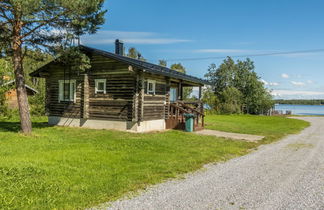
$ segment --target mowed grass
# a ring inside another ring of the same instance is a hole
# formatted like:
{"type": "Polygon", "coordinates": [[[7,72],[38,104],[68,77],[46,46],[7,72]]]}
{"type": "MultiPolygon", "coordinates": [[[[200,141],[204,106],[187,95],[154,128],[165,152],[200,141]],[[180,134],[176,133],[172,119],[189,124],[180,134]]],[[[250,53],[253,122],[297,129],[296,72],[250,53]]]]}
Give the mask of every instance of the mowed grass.
{"type": "MultiPolygon", "coordinates": [[[[30,137],[18,133],[19,129],[18,120],[0,120],[0,209],[77,209],[95,206],[102,203],[115,200],[130,192],[136,192],[150,185],[162,182],[170,178],[181,177],[182,174],[199,169],[206,163],[224,161],[247,153],[256,147],[261,143],[250,143],[242,141],[234,141],[208,136],[200,136],[180,131],[172,131],[142,134],[113,131],[60,127],[50,127],[46,125],[46,118],[38,118],[33,120],[34,132],[30,137]]],[[[207,128],[235,132],[266,135],[270,140],[291,133],[297,132],[309,124],[302,121],[283,118],[271,118],[255,116],[207,116],[207,128]]]]}
{"type": "Polygon", "coordinates": [[[177,177],[181,174],[199,169],[204,164],[211,162],[223,161],[246,153],[257,144],[238,141],[233,141],[207,136],[200,136],[179,131],[171,131],[160,133],[138,134],[114,131],[96,130],[60,127],[47,127],[45,118],[34,119],[34,132],[30,137],[17,133],[19,129],[19,123],[15,121],[0,121],[0,209],[72,209],[90,207],[119,198],[128,192],[134,192],[149,185],[159,183],[167,179],[177,177]]]}
{"type": "Polygon", "coordinates": [[[243,115],[206,115],[206,121],[205,128],[208,129],[223,131],[237,133],[241,133],[259,135],[267,137],[259,143],[269,143],[277,140],[285,136],[290,134],[294,134],[299,132],[310,125],[310,123],[302,120],[288,118],[284,117],[272,116],[265,116],[243,115]]]}

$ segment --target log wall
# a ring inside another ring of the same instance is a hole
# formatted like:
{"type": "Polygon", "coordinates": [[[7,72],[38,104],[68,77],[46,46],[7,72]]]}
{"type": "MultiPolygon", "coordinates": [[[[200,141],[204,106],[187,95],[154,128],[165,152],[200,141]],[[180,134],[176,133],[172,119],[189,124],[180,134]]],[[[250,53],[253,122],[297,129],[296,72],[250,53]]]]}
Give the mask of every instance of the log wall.
{"type": "Polygon", "coordinates": [[[66,71],[64,77],[64,67],[57,65],[53,65],[49,66],[49,74],[46,78],[46,91],[47,95],[46,102],[46,108],[48,115],[53,116],[76,118],[97,119],[101,119],[138,122],[150,120],[164,119],[168,116],[166,106],[169,100],[168,97],[170,82],[167,78],[142,72],[142,70],[131,67],[127,64],[98,55],[90,55],[91,61],[91,68],[86,75],[83,73],[73,73],[66,71]],[[75,103],[71,102],[59,102],[59,80],[63,80],[65,76],[66,79],[76,80],[76,99],[75,103]],[[95,79],[106,79],[106,93],[95,94],[95,79]],[[156,89],[155,94],[147,94],[147,79],[156,81],[156,89]]]}
{"type": "Polygon", "coordinates": [[[148,94],[147,91],[147,81],[146,81],[144,86],[145,90],[144,100],[143,104],[144,104],[144,111],[143,119],[144,121],[149,120],[165,119],[165,108],[167,97],[166,99],[167,88],[166,84],[166,80],[165,78],[147,74],[147,75],[144,76],[145,80],[152,80],[156,81],[156,85],[155,94],[148,94]]]}
{"type": "Polygon", "coordinates": [[[53,65],[48,67],[52,69],[50,69],[50,75],[46,79],[46,110],[48,115],[53,116],[57,116],[73,118],[81,118],[81,101],[82,81],[82,77],[77,74],[71,72],[66,68],[62,66],[58,65],[53,65]],[[75,102],[59,102],[59,80],[65,80],[76,80],[76,98],[75,102]]]}

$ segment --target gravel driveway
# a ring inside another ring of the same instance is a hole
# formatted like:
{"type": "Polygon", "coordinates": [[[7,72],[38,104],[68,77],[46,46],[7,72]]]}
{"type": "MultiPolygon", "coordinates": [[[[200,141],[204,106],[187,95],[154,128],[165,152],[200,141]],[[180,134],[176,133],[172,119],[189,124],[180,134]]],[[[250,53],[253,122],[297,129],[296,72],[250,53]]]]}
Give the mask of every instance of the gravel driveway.
{"type": "Polygon", "coordinates": [[[122,200],[112,203],[109,209],[295,209],[324,209],[324,118],[320,117],[304,117],[302,119],[312,122],[311,126],[298,135],[292,135],[276,143],[262,146],[256,151],[248,155],[234,159],[223,163],[205,166],[206,170],[202,170],[192,174],[187,175],[186,179],[170,181],[153,187],[139,196],[128,200],[122,200]]]}

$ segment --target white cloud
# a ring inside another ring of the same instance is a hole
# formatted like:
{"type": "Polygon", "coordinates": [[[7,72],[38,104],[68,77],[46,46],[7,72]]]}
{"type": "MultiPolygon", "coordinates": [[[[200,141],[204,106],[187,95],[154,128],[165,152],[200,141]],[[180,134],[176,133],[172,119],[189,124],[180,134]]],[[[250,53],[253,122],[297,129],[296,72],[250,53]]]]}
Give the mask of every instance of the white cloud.
{"type": "Polygon", "coordinates": [[[308,85],[309,84],[313,84],[313,81],[311,80],[307,80],[308,85]]]}
{"type": "Polygon", "coordinates": [[[285,73],[281,74],[281,77],[287,79],[285,78],[289,78],[289,75],[285,73]]]}
{"type": "Polygon", "coordinates": [[[252,52],[251,50],[235,49],[197,49],[199,50],[194,50],[194,52],[199,53],[243,53],[252,52]]]}
{"type": "Polygon", "coordinates": [[[260,81],[266,85],[270,84],[269,83],[263,79],[260,79],[260,81]]]}
{"type": "Polygon", "coordinates": [[[268,82],[263,79],[260,79],[261,82],[268,86],[278,86],[279,84],[280,83],[274,82],[268,82]]]}
{"type": "Polygon", "coordinates": [[[292,84],[295,86],[305,86],[305,84],[306,83],[302,82],[291,81],[291,85],[292,84]]]}
{"type": "Polygon", "coordinates": [[[270,81],[269,86],[278,86],[280,84],[276,82],[271,82],[270,81]]]}
{"type": "Polygon", "coordinates": [[[82,43],[87,44],[113,44],[117,38],[128,44],[169,44],[178,43],[189,42],[192,40],[183,39],[165,38],[161,38],[158,33],[148,32],[140,32],[120,31],[101,31],[96,34],[82,37],[82,43]]]}
{"type": "Polygon", "coordinates": [[[294,99],[313,99],[317,98],[319,99],[324,98],[324,92],[316,91],[304,91],[286,90],[272,90],[271,94],[275,97],[277,98],[294,99]]]}

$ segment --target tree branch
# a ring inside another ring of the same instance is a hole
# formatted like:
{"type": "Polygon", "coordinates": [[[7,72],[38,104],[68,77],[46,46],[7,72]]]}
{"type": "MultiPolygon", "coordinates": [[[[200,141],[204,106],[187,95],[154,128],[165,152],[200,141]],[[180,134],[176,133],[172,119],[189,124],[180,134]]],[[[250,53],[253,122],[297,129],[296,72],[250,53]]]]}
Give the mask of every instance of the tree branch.
{"type": "Polygon", "coordinates": [[[26,42],[31,43],[29,44],[36,46],[34,45],[39,45],[46,48],[51,48],[55,46],[48,45],[44,43],[36,42],[34,40],[30,39],[27,39],[23,41],[26,42]]]}
{"type": "Polygon", "coordinates": [[[0,14],[0,16],[10,22],[13,20],[9,18],[6,13],[3,7],[0,7],[0,11],[2,14],[3,15],[0,14]]]}
{"type": "Polygon", "coordinates": [[[23,35],[22,36],[21,38],[23,38],[27,37],[42,27],[51,22],[56,20],[57,19],[61,16],[71,11],[69,10],[64,11],[63,13],[59,14],[52,18],[45,21],[39,25],[32,29],[30,31],[23,35]]]}

